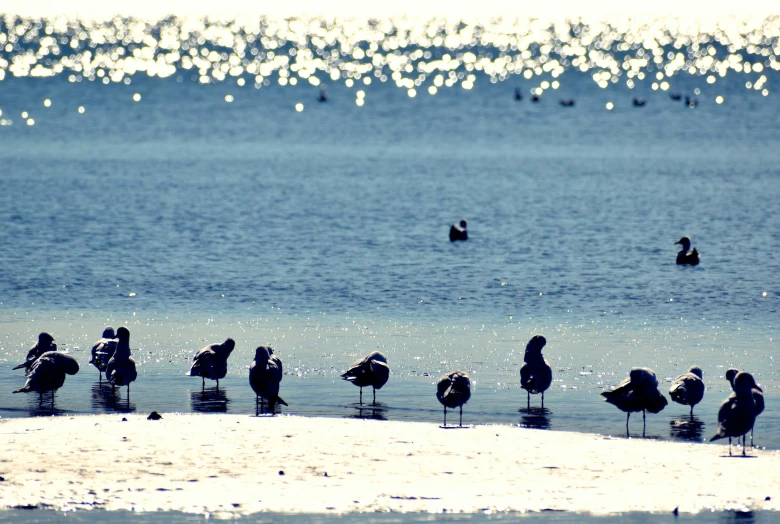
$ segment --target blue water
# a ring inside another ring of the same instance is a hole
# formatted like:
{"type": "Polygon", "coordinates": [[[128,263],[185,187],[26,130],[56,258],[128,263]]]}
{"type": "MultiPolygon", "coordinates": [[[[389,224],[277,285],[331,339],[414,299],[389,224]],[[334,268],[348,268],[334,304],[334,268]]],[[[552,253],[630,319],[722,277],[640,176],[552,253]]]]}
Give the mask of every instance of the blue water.
{"type": "MultiPolygon", "coordinates": [[[[706,74],[679,73],[665,77],[671,88],[653,90],[658,66],[630,89],[622,69],[620,81],[601,89],[591,76],[567,63],[560,75],[493,77],[478,70],[471,90],[459,84],[428,95],[434,72],[410,95],[409,90],[369,73],[351,86],[318,73],[328,88],[328,103],[316,102],[320,89],[304,81],[282,87],[275,72],[266,86],[245,74],[202,85],[192,70],[178,69],[166,79],[138,73],[107,84],[76,75],[72,65],[51,78],[15,77],[8,68],[0,89],[0,267],[0,417],[48,414],[33,396],[10,395],[25,379],[12,370],[43,329],[83,364],[57,395],[57,413],[144,411],[223,411],[253,414],[253,397],[245,376],[256,345],[271,344],[286,364],[282,393],[292,414],[440,421],[433,385],[440,374],[458,367],[470,371],[477,385],[463,422],[513,424],[550,429],[621,434],[625,417],[597,395],[639,365],[653,367],[664,383],[694,364],[702,366],[709,389],[692,422],[685,407],[673,405],[648,420],[648,437],[701,440],[714,433],[717,407],[729,390],[722,376],[728,366],[752,371],[766,392],[767,410],[756,424],[757,444],[780,449],[780,415],[775,407],[780,385],[777,338],[780,225],[780,104],[773,90],[780,74],[771,67],[776,57],[745,49],[734,52],[763,70],[728,74],[709,85],[706,74]],[[105,325],[128,325],[140,374],[129,397],[101,388],[87,352],[105,325]],[[555,381],[542,410],[528,410],[517,380],[525,343],[537,331],[546,335],[555,381]],[[337,378],[352,361],[376,348],[387,354],[394,374],[379,395],[381,410],[356,410],[357,390],[337,378]],[[226,379],[202,392],[199,380],[183,376],[196,349],[229,336],[238,341],[226,379]],[[697,268],[675,266],[675,240],[690,234],[703,260],[697,268]],[[446,239],[450,223],[469,220],[470,241],[452,244],[446,239]],[[529,95],[544,80],[561,82],[532,104],[529,95]],[[672,91],[697,98],[696,109],[669,98],[672,91]],[[644,108],[631,105],[634,96],[648,100],[644,108]],[[574,98],[574,108],[557,104],[562,98],[574,98]],[[514,101],[515,87],[526,95],[514,101]]],[[[9,64],[42,41],[42,32],[0,53],[9,64]]],[[[96,55],[106,46],[83,39],[70,56],[96,55]]],[[[431,50],[435,58],[457,51],[409,43],[403,52],[431,50]]],[[[498,58],[500,48],[476,45],[475,55],[498,58]]],[[[770,51],[777,37],[766,37],[759,46],[770,51]]],[[[718,44],[715,57],[724,59],[730,52],[718,44]]],[[[207,38],[198,50],[221,47],[207,38]]],[[[540,46],[533,44],[532,60],[539,60],[540,46]]],[[[332,65],[346,76],[347,62],[332,65]]],[[[625,53],[605,52],[620,62],[625,53]]],[[[690,41],[681,50],[694,56],[690,41]]]]}

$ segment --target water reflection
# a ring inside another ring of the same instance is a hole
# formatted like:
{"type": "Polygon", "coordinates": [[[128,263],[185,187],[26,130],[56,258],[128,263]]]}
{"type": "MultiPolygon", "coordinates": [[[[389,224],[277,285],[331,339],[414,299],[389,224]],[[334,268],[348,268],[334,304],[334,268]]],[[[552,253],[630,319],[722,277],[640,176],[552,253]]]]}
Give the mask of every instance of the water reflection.
{"type": "Polygon", "coordinates": [[[671,438],[684,440],[701,442],[703,439],[703,434],[705,425],[697,416],[687,416],[682,418],[670,420],[670,434],[671,438]]]}
{"type": "Polygon", "coordinates": [[[522,408],[517,411],[522,415],[518,426],[529,428],[538,429],[550,429],[550,416],[552,413],[548,408],[522,408]]]}
{"type": "Polygon", "coordinates": [[[387,405],[378,401],[376,404],[353,404],[346,407],[354,409],[358,412],[348,416],[346,418],[366,419],[383,420],[387,420],[385,413],[387,410],[387,405]]]}
{"type": "Polygon", "coordinates": [[[64,412],[63,410],[57,408],[56,396],[55,392],[47,392],[42,395],[36,394],[28,394],[27,403],[28,405],[27,410],[30,416],[44,416],[60,414],[64,412]]]}
{"type": "Polygon", "coordinates": [[[224,413],[228,411],[228,405],[231,400],[227,397],[226,390],[215,387],[198,390],[190,391],[191,409],[196,412],[209,413],[224,413]]]}
{"type": "Polygon", "coordinates": [[[101,382],[93,384],[91,391],[92,408],[110,412],[128,413],[136,411],[136,405],[130,401],[126,388],[118,388],[114,387],[108,382],[101,382]],[[123,393],[126,398],[122,399],[123,393]]]}

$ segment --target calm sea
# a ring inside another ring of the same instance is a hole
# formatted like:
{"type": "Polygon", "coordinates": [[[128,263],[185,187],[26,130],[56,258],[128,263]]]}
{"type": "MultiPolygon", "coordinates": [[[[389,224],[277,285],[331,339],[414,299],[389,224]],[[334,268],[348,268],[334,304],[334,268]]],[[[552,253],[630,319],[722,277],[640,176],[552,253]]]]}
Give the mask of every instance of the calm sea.
{"type": "MultiPolygon", "coordinates": [[[[170,20],[151,25],[127,19],[97,24],[5,18],[0,30],[0,417],[45,415],[36,395],[10,395],[25,382],[21,371],[11,371],[44,330],[81,362],[81,371],[57,393],[56,414],[168,411],[255,413],[246,372],[257,345],[272,345],[286,367],[281,393],[291,414],[441,422],[434,384],[440,374],[457,368],[469,371],[476,387],[463,423],[495,423],[620,435],[626,418],[598,395],[637,366],[652,367],[664,384],[696,363],[703,368],[708,391],[692,421],[685,406],[673,405],[647,419],[649,438],[703,440],[715,432],[717,407],[730,391],[722,376],[728,367],[750,370],[764,389],[767,408],[756,424],[756,445],[780,448],[778,333],[780,294],[780,119],[777,20],[707,32],[577,25],[560,27],[423,24],[418,28],[384,22],[238,25],[170,20]],[[105,325],[129,327],[139,375],[129,395],[100,386],[88,352],[105,325]],[[555,380],[542,409],[526,410],[518,373],[527,339],[544,333],[555,380]],[[375,349],[386,353],[393,372],[376,409],[358,409],[358,390],[338,378],[352,361],[375,349]],[[231,336],[238,341],[225,379],[201,392],[200,380],[184,376],[195,350],[231,336]],[[675,266],[676,240],[689,234],[703,261],[696,268],[675,266]],[[469,242],[449,243],[448,227],[463,218],[469,221],[469,242]],[[328,101],[317,101],[325,84],[328,101]]],[[[641,421],[635,415],[631,433],[641,435],[641,421]]]]}

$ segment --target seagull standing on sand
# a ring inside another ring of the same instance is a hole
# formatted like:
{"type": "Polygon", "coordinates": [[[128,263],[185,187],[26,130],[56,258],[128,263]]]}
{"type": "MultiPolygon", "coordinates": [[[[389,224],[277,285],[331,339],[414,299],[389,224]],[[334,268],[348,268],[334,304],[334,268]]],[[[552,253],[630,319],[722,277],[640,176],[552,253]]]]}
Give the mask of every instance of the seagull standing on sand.
{"type": "Polygon", "coordinates": [[[437,398],[444,407],[444,427],[446,427],[446,416],[447,408],[460,408],[460,415],[459,426],[462,427],[462,406],[470,399],[471,393],[471,382],[467,374],[457,370],[441,377],[437,385],[437,398]]]}
{"type": "Polygon", "coordinates": [[[451,242],[458,241],[463,241],[468,240],[467,224],[467,220],[462,220],[456,225],[452,225],[449,232],[449,238],[451,242]]]}
{"type": "Polygon", "coordinates": [[[676,264],[681,265],[699,265],[699,256],[698,252],[695,248],[691,251],[690,249],[691,245],[691,241],[689,237],[685,236],[674,244],[682,244],[682,249],[677,253],[676,264]]]}
{"type": "MultiPolygon", "coordinates": [[[[760,385],[754,384],[751,391],[755,405],[755,414],[757,418],[762,412],[763,413],[765,406],[763,391],[760,385]]],[[[734,391],[734,383],[736,375],[739,373],[739,370],[733,368],[727,369],[726,376],[727,380],[731,383],[732,389],[734,391]]],[[[753,428],[751,428],[751,447],[753,447],[753,428]]]]}
{"type": "Polygon", "coordinates": [[[731,443],[733,437],[743,437],[743,456],[745,456],[746,435],[753,427],[756,416],[756,404],[754,398],[753,391],[757,386],[751,374],[744,372],[738,372],[734,378],[733,385],[734,390],[726,400],[721,404],[718,414],[718,429],[716,433],[709,441],[713,441],[725,437],[729,437],[729,455],[732,456],[731,443]]]}
{"type": "Polygon", "coordinates": [[[54,409],[54,399],[55,391],[61,387],[64,383],[66,374],[75,375],[79,370],[78,362],[72,357],[68,355],[54,351],[50,351],[42,354],[34,361],[30,367],[25,385],[20,389],[12,392],[15,393],[38,392],[40,396],[40,401],[39,405],[42,405],[44,392],[52,391],[52,395],[51,408],[54,409]]]}
{"type": "Polygon", "coordinates": [[[702,400],[705,390],[705,386],[703,382],[703,371],[697,366],[692,366],[688,372],[675,378],[673,381],[669,391],[672,400],[680,404],[690,406],[690,415],[693,416],[693,407],[702,400]]]}
{"type": "Polygon", "coordinates": [[[25,362],[13,368],[13,370],[24,368],[26,373],[29,373],[29,371],[34,362],[42,355],[47,352],[57,352],[57,345],[53,343],[54,339],[50,334],[46,332],[39,333],[37,344],[28,351],[25,362]]]}
{"type": "Polygon", "coordinates": [[[541,403],[543,409],[544,407],[544,393],[550,386],[552,382],[552,371],[550,365],[543,357],[541,352],[546,343],[545,337],[541,335],[535,335],[528,343],[525,350],[524,363],[520,370],[521,388],[527,390],[527,399],[529,409],[530,407],[530,394],[541,394],[541,403]]]}
{"type": "Polygon", "coordinates": [[[94,365],[99,371],[100,380],[102,383],[102,374],[106,371],[106,367],[108,363],[113,356],[118,343],[113,327],[107,326],[102,333],[102,338],[93,345],[91,354],[92,358],[89,363],[94,365]]]}
{"type": "Polygon", "coordinates": [[[117,344],[113,355],[107,364],[105,372],[107,378],[113,387],[127,386],[128,404],[129,402],[129,384],[137,379],[137,374],[136,365],[134,360],[131,356],[131,351],[129,343],[130,337],[130,331],[125,327],[119,327],[116,332],[117,338],[117,344]]]}
{"type": "Polygon", "coordinates": [[[643,411],[643,438],[646,430],[646,411],[656,414],[663,410],[668,403],[665,397],[658,388],[658,383],[655,373],[647,368],[632,368],[629,377],[620,382],[613,390],[600,393],[605,400],[627,413],[626,426],[627,436],[629,436],[629,420],[631,412],[643,411]]]}
{"type": "Polygon", "coordinates": [[[227,360],[231,353],[235,347],[235,342],[232,338],[228,338],[223,344],[211,344],[199,350],[193,358],[193,363],[187,375],[192,376],[202,376],[202,388],[205,389],[205,378],[217,381],[217,389],[219,386],[219,380],[225,377],[227,372],[227,360]]]}
{"type": "Polygon", "coordinates": [[[250,365],[249,372],[249,383],[256,395],[256,416],[259,415],[259,411],[258,404],[261,408],[264,401],[268,400],[268,409],[273,415],[276,403],[287,406],[288,404],[278,395],[283,374],[282,361],[273,354],[273,349],[269,347],[259,346],[256,350],[255,358],[250,365]]]}
{"type": "Polygon", "coordinates": [[[388,381],[390,372],[386,357],[380,352],[373,352],[364,358],[354,362],[346,372],[341,375],[342,379],[352,383],[360,388],[360,405],[362,405],[362,388],[370,386],[373,388],[373,404],[376,405],[376,390],[381,389],[388,381]]]}

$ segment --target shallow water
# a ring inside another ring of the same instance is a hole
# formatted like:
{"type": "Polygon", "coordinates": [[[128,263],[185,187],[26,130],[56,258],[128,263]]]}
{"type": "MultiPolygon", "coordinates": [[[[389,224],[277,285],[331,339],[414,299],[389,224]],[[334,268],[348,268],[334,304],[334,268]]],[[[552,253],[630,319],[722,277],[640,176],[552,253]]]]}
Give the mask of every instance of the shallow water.
{"type": "MultiPolygon", "coordinates": [[[[57,393],[57,413],[176,411],[254,412],[246,375],[255,345],[271,344],[286,364],[281,396],[291,405],[284,413],[439,422],[442,412],[432,393],[437,376],[454,368],[467,369],[476,381],[475,393],[465,410],[464,423],[516,424],[547,429],[623,434],[625,417],[598,396],[638,365],[654,368],[664,383],[693,364],[702,366],[709,389],[692,422],[685,407],[673,405],[648,419],[647,437],[702,440],[714,433],[717,407],[729,390],[721,377],[728,366],[752,371],[766,392],[767,410],[756,424],[756,444],[780,449],[780,416],[774,407],[780,381],[777,360],[779,204],[780,112],[777,96],[752,88],[761,79],[770,89],[780,76],[755,49],[741,60],[766,64],[761,72],[730,74],[710,85],[705,74],[668,75],[670,90],[653,90],[657,69],[629,90],[625,78],[602,89],[586,74],[568,65],[536,105],[527,99],[547,73],[528,79],[519,74],[494,83],[481,71],[471,88],[442,88],[432,97],[421,86],[416,97],[389,82],[330,82],[328,103],[316,103],[319,89],[302,81],[296,86],[238,84],[235,78],[202,85],[185,73],[163,78],[132,75],[130,84],[67,80],[73,69],[50,78],[6,77],[0,83],[1,118],[14,121],[0,130],[0,417],[47,414],[34,395],[10,395],[24,382],[20,372],[11,372],[43,329],[80,360],[83,369],[57,393]],[[87,352],[105,324],[129,326],[140,375],[129,396],[100,388],[87,352]],[[555,379],[542,410],[528,410],[517,380],[525,343],[535,333],[544,333],[555,379]],[[387,354],[394,374],[378,395],[381,409],[359,409],[356,390],[337,377],[355,359],[376,348],[387,354]],[[195,349],[231,336],[239,342],[219,391],[184,375],[195,349]],[[676,267],[674,242],[687,233],[703,256],[699,267],[676,267]],[[446,239],[449,225],[463,217],[469,219],[470,241],[452,244],[446,239]],[[701,103],[694,109],[669,99],[668,92],[695,93],[701,103]],[[644,108],[630,105],[635,95],[648,99],[644,108]],[[560,107],[558,98],[575,98],[575,107],[560,107]],[[523,102],[513,100],[515,86],[527,94],[523,102]]],[[[25,53],[23,47],[3,54],[9,61],[25,53]]],[[[635,414],[631,434],[642,434],[635,414]]],[[[497,51],[476,45],[476,54],[497,51]]]]}

